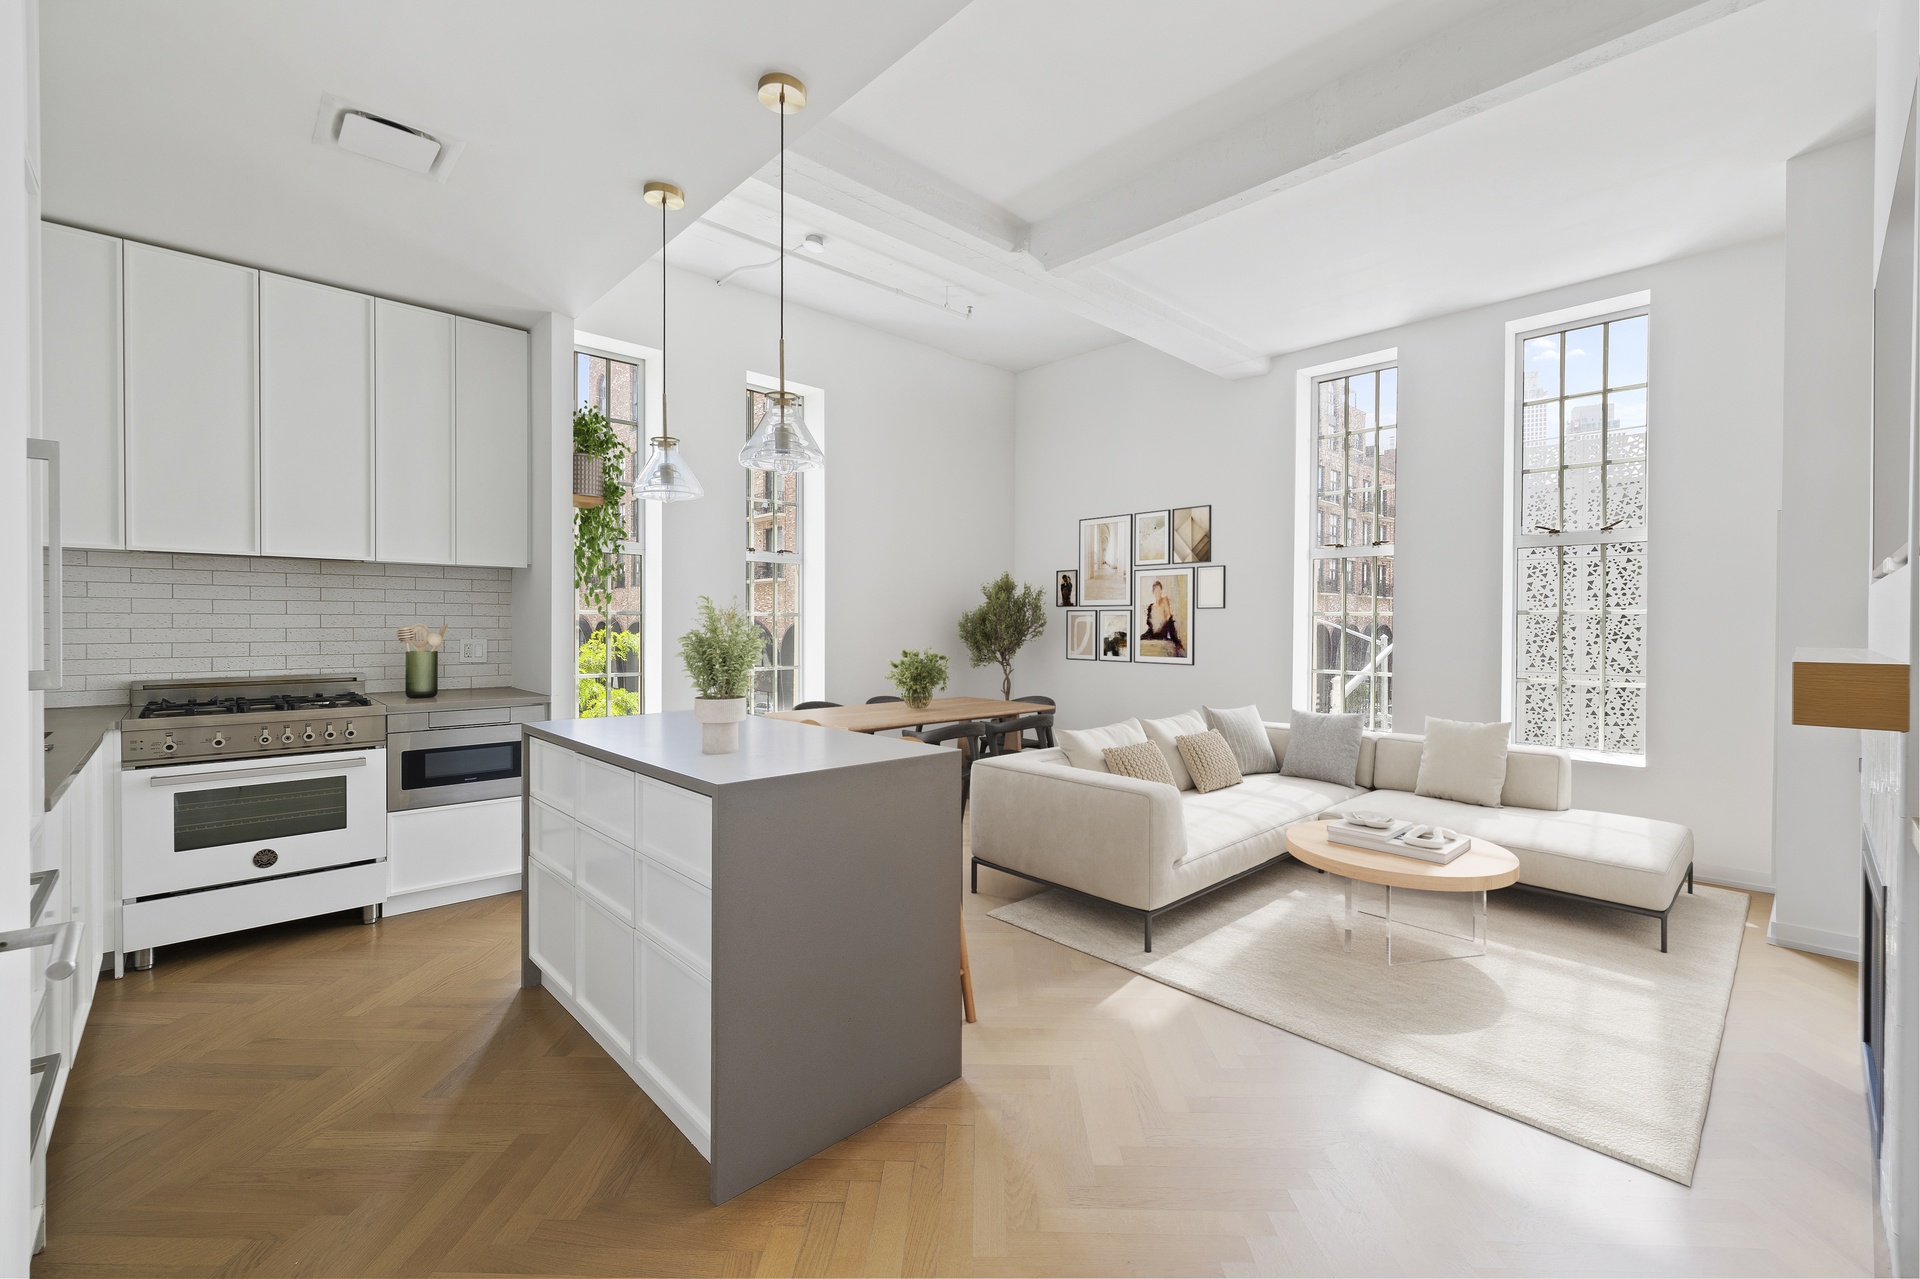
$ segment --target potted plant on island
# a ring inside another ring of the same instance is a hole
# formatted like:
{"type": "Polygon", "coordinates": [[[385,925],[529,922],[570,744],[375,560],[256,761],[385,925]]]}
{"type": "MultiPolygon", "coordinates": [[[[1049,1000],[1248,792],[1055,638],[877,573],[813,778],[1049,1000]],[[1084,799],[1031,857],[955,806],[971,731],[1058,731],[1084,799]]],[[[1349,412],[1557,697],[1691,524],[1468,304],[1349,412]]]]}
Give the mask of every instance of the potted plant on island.
{"type": "Polygon", "coordinates": [[[747,715],[746,697],[752,686],[753,672],[765,645],[763,632],[736,606],[718,610],[708,596],[699,599],[700,625],[680,638],[680,656],[696,692],[694,715],[702,727],[702,753],[728,753],[739,749],[740,725],[747,715]]]}
{"type": "Polygon", "coordinates": [[[972,666],[977,667],[997,663],[1003,671],[1002,700],[1011,700],[1013,657],[1023,645],[1043,633],[1047,620],[1045,595],[1035,586],[1017,586],[1010,573],[1003,573],[999,579],[981,587],[984,603],[959,618],[959,635],[968,650],[972,666]]]}
{"type": "Polygon", "coordinates": [[[887,680],[898,690],[907,706],[923,710],[929,703],[933,692],[946,687],[948,680],[948,658],[930,648],[918,651],[903,650],[899,659],[889,664],[887,680]]]}

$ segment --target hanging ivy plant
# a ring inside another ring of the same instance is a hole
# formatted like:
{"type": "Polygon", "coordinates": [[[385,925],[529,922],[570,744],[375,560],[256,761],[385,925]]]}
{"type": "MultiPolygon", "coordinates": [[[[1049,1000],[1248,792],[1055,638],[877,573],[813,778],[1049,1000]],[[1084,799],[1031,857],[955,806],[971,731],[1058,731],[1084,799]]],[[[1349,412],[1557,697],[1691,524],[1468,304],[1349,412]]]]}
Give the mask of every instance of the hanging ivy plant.
{"type": "Polygon", "coordinates": [[[624,520],[627,491],[624,481],[629,448],[598,408],[578,408],[573,417],[573,451],[590,454],[600,459],[604,492],[603,505],[575,509],[574,567],[576,588],[587,608],[603,616],[607,613],[619,571],[619,555],[622,543],[629,539],[624,520]]]}

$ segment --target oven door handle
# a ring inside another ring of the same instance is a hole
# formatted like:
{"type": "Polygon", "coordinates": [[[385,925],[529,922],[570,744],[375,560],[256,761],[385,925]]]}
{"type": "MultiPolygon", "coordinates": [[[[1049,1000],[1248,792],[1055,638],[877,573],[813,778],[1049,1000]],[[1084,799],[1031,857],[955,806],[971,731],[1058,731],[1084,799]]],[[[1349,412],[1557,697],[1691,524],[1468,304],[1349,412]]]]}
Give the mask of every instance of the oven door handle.
{"type": "Polygon", "coordinates": [[[166,788],[234,779],[260,779],[302,774],[329,772],[365,766],[366,762],[364,756],[343,760],[252,769],[231,769],[214,772],[185,773],[150,777],[149,786],[153,788],[166,788]]]}

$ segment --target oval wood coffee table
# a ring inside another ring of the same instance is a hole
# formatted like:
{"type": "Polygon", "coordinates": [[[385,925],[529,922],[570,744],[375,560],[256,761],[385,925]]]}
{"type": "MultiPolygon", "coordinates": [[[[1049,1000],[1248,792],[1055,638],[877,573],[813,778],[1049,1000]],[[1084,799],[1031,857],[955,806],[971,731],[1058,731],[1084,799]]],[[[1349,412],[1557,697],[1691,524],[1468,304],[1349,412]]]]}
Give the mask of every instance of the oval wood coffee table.
{"type": "Polygon", "coordinates": [[[1353,884],[1356,880],[1384,886],[1386,894],[1387,963],[1428,962],[1424,959],[1393,959],[1394,890],[1462,895],[1470,916],[1467,934],[1453,934],[1402,921],[1402,926],[1470,942],[1474,948],[1463,953],[1434,956],[1428,958],[1460,958],[1486,954],[1486,891],[1515,884],[1518,874],[1518,858],[1502,846],[1475,837],[1466,851],[1448,864],[1429,863],[1416,858],[1335,843],[1327,838],[1327,820],[1299,824],[1287,831],[1286,848],[1295,858],[1340,880],[1344,898],[1344,951],[1351,952],[1355,913],[1353,884]]]}

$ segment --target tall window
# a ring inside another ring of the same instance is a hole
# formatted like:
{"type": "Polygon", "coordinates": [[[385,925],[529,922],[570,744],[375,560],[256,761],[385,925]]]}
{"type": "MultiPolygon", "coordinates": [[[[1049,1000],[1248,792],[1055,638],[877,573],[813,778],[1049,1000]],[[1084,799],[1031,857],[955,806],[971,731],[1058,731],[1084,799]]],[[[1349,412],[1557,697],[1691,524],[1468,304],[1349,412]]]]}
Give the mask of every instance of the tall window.
{"type": "Polygon", "coordinates": [[[644,368],[636,362],[576,350],[576,406],[600,409],[629,449],[626,477],[629,493],[622,510],[627,540],[622,544],[611,604],[604,614],[576,598],[576,630],[579,716],[584,717],[639,714],[642,706],[642,520],[639,502],[631,496],[632,479],[644,458],[644,433],[640,428],[644,368]]]}
{"type": "Polygon", "coordinates": [[[1397,366],[1327,377],[1314,384],[1314,522],[1309,552],[1312,587],[1311,683],[1314,710],[1324,713],[1359,713],[1367,729],[1392,730],[1394,556],[1397,437],[1397,366]]]}
{"type": "MultiPolygon", "coordinates": [[[[749,471],[746,519],[746,584],[752,618],[763,634],[762,654],[756,669],[750,710],[755,713],[793,709],[797,696],[801,656],[802,563],[801,531],[801,484],[798,472],[749,471]]],[[[750,437],[769,399],[767,393],[749,387],[746,394],[746,431],[750,437]]]]}
{"type": "Polygon", "coordinates": [[[1645,756],[1648,480],[1648,316],[1640,312],[1520,337],[1518,499],[1515,546],[1517,740],[1602,755],[1645,756]]]}

